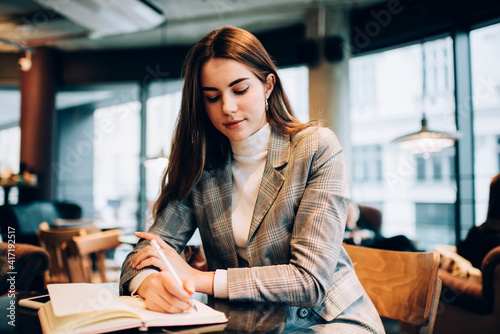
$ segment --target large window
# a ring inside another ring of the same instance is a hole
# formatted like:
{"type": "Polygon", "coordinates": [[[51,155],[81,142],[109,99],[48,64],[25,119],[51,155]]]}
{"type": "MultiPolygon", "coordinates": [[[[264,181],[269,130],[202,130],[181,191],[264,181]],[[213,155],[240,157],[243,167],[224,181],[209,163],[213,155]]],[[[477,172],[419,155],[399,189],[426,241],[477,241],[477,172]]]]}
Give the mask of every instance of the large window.
{"type": "MultiPolygon", "coordinates": [[[[20,112],[20,94],[18,90],[0,90],[0,114],[0,178],[6,178],[11,174],[18,174],[20,165],[20,130],[19,126],[20,112]]],[[[18,188],[12,188],[9,193],[9,203],[17,203],[18,199],[18,188]]],[[[0,187],[0,205],[4,205],[4,190],[0,187]]]]}
{"type": "Polygon", "coordinates": [[[19,173],[20,159],[20,126],[15,126],[4,129],[0,129],[0,152],[2,152],[0,155],[0,172],[7,173],[11,172],[15,174],[19,173]]]}
{"type": "Polygon", "coordinates": [[[57,117],[56,162],[52,165],[56,178],[56,199],[75,203],[82,207],[84,218],[100,218],[110,228],[121,227],[135,228],[139,216],[138,207],[140,184],[139,164],[140,142],[140,112],[141,106],[138,100],[138,87],[134,84],[115,84],[80,87],[69,87],[57,93],[57,117]]]}
{"type": "Polygon", "coordinates": [[[472,90],[474,138],[474,153],[475,207],[475,224],[479,225],[485,221],[487,211],[490,180],[500,172],[500,65],[500,23],[472,31],[470,35],[472,74],[472,90]]]}
{"type": "Polygon", "coordinates": [[[448,203],[416,203],[415,206],[416,209],[417,233],[419,237],[418,247],[425,249],[430,249],[437,244],[454,244],[455,240],[454,234],[452,233],[455,229],[455,205],[448,203]]]}
{"type": "Polygon", "coordinates": [[[305,66],[298,66],[294,67],[279,69],[278,73],[288,98],[297,117],[302,122],[309,122],[309,97],[307,93],[309,89],[308,86],[308,68],[305,66]]]}
{"type": "Polygon", "coordinates": [[[150,96],[147,101],[146,152],[147,159],[144,163],[146,170],[146,192],[147,210],[146,217],[147,227],[153,222],[149,219],[151,216],[151,209],[159,194],[162,175],[167,164],[170,153],[172,137],[175,128],[180,107],[181,100],[182,80],[168,80],[170,81],[158,82],[151,84],[149,91],[150,96]]]}
{"type": "MultiPolygon", "coordinates": [[[[15,126],[6,129],[0,130],[0,152],[2,152],[0,155],[0,178],[4,178],[6,179],[12,174],[19,174],[20,158],[20,130],[19,126],[15,126]]],[[[16,203],[18,200],[18,188],[12,188],[8,193],[8,203],[16,203]]],[[[4,189],[0,187],[0,205],[4,205],[4,189]]]]}
{"type": "Polygon", "coordinates": [[[436,243],[454,242],[454,216],[442,212],[441,208],[445,207],[447,213],[454,210],[456,198],[456,182],[453,174],[455,150],[451,148],[426,155],[404,150],[391,142],[395,137],[418,131],[423,113],[425,113],[429,128],[447,131],[455,131],[452,38],[443,38],[421,44],[417,44],[378,53],[352,58],[349,63],[352,153],[353,169],[351,184],[352,199],[359,203],[380,203],[383,214],[383,234],[387,236],[403,234],[416,241],[419,248],[425,249],[432,248],[436,243]],[[444,233],[444,237],[435,237],[444,233]]]}
{"type": "Polygon", "coordinates": [[[102,141],[94,143],[94,176],[93,183],[94,209],[97,216],[109,221],[116,221],[117,226],[127,226],[132,227],[136,226],[138,210],[139,174],[140,132],[140,104],[137,100],[129,103],[123,103],[108,107],[96,109],[94,113],[94,129],[95,137],[102,136],[102,141]]]}
{"type": "Polygon", "coordinates": [[[378,144],[376,145],[362,145],[354,146],[353,150],[354,164],[354,173],[353,177],[356,182],[382,182],[383,178],[382,145],[378,144]]]}

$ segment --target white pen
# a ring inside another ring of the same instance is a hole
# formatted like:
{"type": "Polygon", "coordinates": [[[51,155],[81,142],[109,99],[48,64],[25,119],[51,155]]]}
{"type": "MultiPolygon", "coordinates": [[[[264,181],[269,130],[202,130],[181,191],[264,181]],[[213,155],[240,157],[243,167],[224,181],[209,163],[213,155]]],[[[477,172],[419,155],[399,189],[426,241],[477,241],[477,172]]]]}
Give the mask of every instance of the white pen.
{"type": "MultiPolygon", "coordinates": [[[[177,274],[165,255],[161,249],[159,245],[155,239],[154,239],[150,242],[158,254],[160,258],[164,263],[170,272],[181,287],[182,288],[183,288],[183,284],[180,278],[177,274]]],[[[194,303],[192,306],[195,311],[197,311],[197,307],[194,303]]]]}
{"type": "Polygon", "coordinates": [[[151,241],[151,245],[154,247],[160,258],[164,263],[174,278],[179,284],[183,289],[183,284],[180,278],[177,274],[165,255],[161,249],[159,245],[155,239],[154,239],[152,240],[151,241]]]}

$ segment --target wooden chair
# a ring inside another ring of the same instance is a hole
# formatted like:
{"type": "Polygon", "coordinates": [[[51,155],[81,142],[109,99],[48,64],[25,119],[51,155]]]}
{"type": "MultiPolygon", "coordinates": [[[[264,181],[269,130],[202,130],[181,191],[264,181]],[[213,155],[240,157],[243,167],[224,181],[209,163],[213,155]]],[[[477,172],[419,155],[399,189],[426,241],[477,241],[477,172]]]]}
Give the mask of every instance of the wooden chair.
{"type": "Polygon", "coordinates": [[[45,249],[49,254],[50,259],[49,266],[49,270],[45,278],[46,283],[64,283],[69,282],[68,272],[64,266],[61,250],[63,245],[73,237],[98,231],[99,229],[91,226],[78,228],[50,228],[47,222],[42,222],[39,227],[37,234],[41,247],[45,249]]]}
{"type": "Polygon", "coordinates": [[[69,281],[73,283],[80,282],[94,283],[101,282],[107,282],[108,280],[106,273],[105,252],[116,248],[121,244],[119,238],[121,234],[120,230],[117,229],[85,235],[75,236],[64,245],[63,258],[66,267],[68,271],[69,281]],[[94,274],[94,263],[91,255],[95,254],[96,265],[98,273],[94,274]]]}
{"type": "Polygon", "coordinates": [[[408,324],[411,329],[418,333],[432,333],[441,291],[441,281],[436,277],[439,265],[439,254],[432,252],[411,252],[389,251],[344,244],[344,247],[352,260],[356,274],[362,285],[375,306],[380,316],[400,321],[408,324]]]}

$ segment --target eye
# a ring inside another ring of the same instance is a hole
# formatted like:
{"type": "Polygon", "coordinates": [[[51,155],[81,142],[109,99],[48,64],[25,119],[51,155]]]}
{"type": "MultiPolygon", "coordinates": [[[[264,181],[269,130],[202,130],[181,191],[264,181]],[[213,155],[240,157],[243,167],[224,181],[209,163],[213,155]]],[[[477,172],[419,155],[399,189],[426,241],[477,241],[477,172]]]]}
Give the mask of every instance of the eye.
{"type": "Polygon", "coordinates": [[[234,94],[238,95],[242,95],[246,93],[247,92],[249,87],[246,87],[246,88],[242,90],[238,90],[234,91],[234,94]]]}
{"type": "Polygon", "coordinates": [[[213,103],[219,100],[220,98],[220,96],[211,97],[207,96],[206,97],[206,98],[209,103],[213,103]]]}

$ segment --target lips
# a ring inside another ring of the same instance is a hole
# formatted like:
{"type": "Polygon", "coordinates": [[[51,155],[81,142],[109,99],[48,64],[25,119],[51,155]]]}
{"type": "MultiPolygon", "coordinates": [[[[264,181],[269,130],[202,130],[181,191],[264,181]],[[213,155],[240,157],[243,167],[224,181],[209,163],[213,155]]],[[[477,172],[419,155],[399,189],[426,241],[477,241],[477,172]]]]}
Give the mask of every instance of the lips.
{"type": "Polygon", "coordinates": [[[229,129],[233,129],[239,127],[244,120],[245,119],[240,119],[242,120],[236,120],[223,123],[224,126],[229,129]]]}

